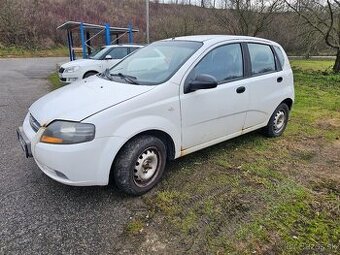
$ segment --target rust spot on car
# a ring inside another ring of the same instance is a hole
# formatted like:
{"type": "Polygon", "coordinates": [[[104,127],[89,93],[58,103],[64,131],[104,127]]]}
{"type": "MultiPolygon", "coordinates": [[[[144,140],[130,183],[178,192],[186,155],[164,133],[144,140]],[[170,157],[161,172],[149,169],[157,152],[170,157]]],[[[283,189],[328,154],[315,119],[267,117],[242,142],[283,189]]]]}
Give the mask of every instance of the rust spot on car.
{"type": "Polygon", "coordinates": [[[183,147],[181,147],[180,157],[181,155],[181,157],[187,155],[188,153],[187,149],[183,149],[183,147]]]}

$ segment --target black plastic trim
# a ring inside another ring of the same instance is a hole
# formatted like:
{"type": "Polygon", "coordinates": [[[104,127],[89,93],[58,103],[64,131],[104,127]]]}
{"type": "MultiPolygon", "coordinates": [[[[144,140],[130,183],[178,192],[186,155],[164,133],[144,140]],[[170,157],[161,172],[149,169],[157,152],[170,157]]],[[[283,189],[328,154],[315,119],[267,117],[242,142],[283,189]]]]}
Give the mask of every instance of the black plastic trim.
{"type": "Polygon", "coordinates": [[[33,157],[31,149],[31,143],[30,141],[25,134],[22,127],[19,127],[16,131],[18,140],[25,154],[26,158],[33,157]]]}
{"type": "Polygon", "coordinates": [[[249,50],[247,42],[242,42],[241,44],[243,53],[244,63],[245,68],[244,73],[245,71],[245,77],[248,78],[252,76],[251,71],[252,68],[251,63],[249,50]]]}
{"type": "Polygon", "coordinates": [[[276,51],[273,45],[270,45],[272,51],[274,55],[276,65],[276,69],[277,71],[281,71],[283,70],[282,65],[283,64],[281,64],[276,51]]]}

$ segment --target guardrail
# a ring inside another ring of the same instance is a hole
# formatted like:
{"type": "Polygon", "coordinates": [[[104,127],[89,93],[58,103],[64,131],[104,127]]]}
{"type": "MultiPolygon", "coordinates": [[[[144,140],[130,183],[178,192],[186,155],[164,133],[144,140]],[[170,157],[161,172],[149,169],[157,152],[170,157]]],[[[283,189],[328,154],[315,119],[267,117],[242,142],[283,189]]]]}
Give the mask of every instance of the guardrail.
{"type": "Polygon", "coordinates": [[[324,60],[328,59],[335,60],[336,58],[336,56],[308,56],[310,57],[302,56],[288,56],[289,59],[326,59],[324,60]]]}

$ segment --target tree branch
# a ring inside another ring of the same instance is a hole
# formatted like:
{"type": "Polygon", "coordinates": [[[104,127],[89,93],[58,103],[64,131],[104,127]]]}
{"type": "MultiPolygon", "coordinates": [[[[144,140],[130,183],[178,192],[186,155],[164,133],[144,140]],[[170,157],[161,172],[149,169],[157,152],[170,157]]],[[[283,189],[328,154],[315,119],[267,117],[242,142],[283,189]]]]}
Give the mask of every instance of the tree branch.
{"type": "Polygon", "coordinates": [[[338,43],[334,43],[336,40],[335,41],[333,37],[333,42],[331,42],[330,38],[334,36],[331,35],[332,28],[333,30],[334,17],[332,7],[329,1],[330,0],[327,0],[327,4],[331,14],[331,25],[328,25],[324,22],[322,23],[327,26],[327,32],[323,31],[320,27],[312,22],[309,17],[304,14],[286,0],[284,0],[287,5],[295,12],[300,16],[305,19],[310,26],[311,26],[323,35],[325,39],[326,44],[331,47],[337,49],[339,49],[339,45],[336,44],[338,43]]]}

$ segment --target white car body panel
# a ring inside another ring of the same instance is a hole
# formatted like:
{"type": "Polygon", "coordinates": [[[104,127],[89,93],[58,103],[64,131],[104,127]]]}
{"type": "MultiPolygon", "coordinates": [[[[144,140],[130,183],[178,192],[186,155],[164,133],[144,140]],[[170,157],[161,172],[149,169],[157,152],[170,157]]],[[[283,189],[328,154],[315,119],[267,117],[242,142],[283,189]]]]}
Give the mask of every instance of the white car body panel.
{"type": "Polygon", "coordinates": [[[212,91],[208,90],[200,90],[193,93],[185,94],[181,94],[182,120],[182,147],[185,149],[217,139],[220,137],[232,135],[241,132],[245,122],[248,103],[249,99],[249,95],[248,91],[234,96],[234,92],[236,88],[244,84],[244,81],[229,82],[231,83],[222,84],[212,91]],[[215,127],[213,133],[211,127],[215,127]],[[214,101],[210,99],[214,97],[214,101]]]}
{"type": "Polygon", "coordinates": [[[199,41],[205,44],[195,52],[169,80],[156,86],[138,85],[109,81],[99,77],[91,77],[64,87],[48,94],[37,101],[31,106],[23,124],[23,129],[31,144],[33,156],[39,167],[50,177],[62,183],[80,186],[108,184],[111,166],[117,154],[124,144],[133,137],[143,132],[155,130],[164,132],[173,140],[176,158],[262,127],[266,126],[271,115],[277,106],[285,99],[294,100],[294,92],[292,72],[286,54],[283,71],[237,80],[221,84],[213,89],[199,90],[185,94],[184,89],[185,80],[193,67],[212,49],[220,45],[238,42],[259,42],[277,46],[281,48],[278,44],[267,40],[247,37],[231,36],[194,36],[190,37],[176,38],[176,40],[199,41]],[[40,142],[40,138],[47,125],[55,120],[69,120],[95,124],[95,140],[79,144],[65,145],[48,144],[40,142]],[[32,129],[29,121],[30,113],[42,126],[36,134],[32,129]],[[241,94],[234,93],[237,87],[244,86],[247,90],[241,94]],[[280,75],[284,78],[282,83],[275,82],[280,75]],[[61,173],[68,178],[63,177],[61,173]]]}
{"type": "Polygon", "coordinates": [[[40,124],[45,125],[56,119],[80,121],[90,115],[108,108],[153,89],[155,87],[149,86],[140,86],[132,87],[125,84],[112,82],[94,77],[89,77],[87,80],[79,81],[54,91],[44,96],[31,105],[29,110],[39,122],[40,124]]]}
{"type": "Polygon", "coordinates": [[[111,67],[116,64],[120,61],[120,59],[102,60],[82,59],[78,59],[61,65],[62,68],[76,67],[80,67],[77,71],[70,73],[58,73],[60,79],[64,78],[67,82],[62,82],[67,84],[76,81],[82,80],[85,74],[89,72],[93,72],[102,73],[106,69],[111,67]]]}

